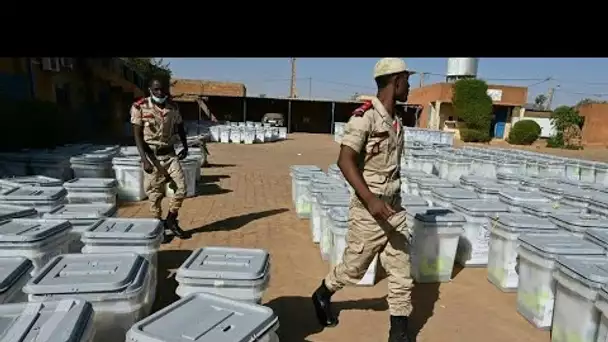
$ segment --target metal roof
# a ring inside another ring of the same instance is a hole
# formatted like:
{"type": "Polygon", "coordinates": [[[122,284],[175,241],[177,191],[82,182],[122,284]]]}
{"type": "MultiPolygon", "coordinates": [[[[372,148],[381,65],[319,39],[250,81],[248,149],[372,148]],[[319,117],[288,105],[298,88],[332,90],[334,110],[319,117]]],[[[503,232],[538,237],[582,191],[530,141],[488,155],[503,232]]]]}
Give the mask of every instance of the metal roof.
{"type": "MultiPolygon", "coordinates": [[[[238,96],[216,95],[207,95],[189,94],[183,93],[181,94],[173,95],[172,97],[173,101],[184,102],[195,102],[199,98],[211,98],[215,97],[234,98],[240,98],[256,100],[274,100],[285,101],[308,102],[344,103],[353,104],[358,104],[363,102],[368,99],[366,97],[362,97],[357,100],[341,100],[337,99],[309,98],[300,98],[278,97],[271,97],[263,96],[265,97],[253,96],[240,97],[238,96]]],[[[410,104],[401,102],[397,102],[397,104],[406,106],[411,107],[421,107],[417,104],[410,104]]]]}

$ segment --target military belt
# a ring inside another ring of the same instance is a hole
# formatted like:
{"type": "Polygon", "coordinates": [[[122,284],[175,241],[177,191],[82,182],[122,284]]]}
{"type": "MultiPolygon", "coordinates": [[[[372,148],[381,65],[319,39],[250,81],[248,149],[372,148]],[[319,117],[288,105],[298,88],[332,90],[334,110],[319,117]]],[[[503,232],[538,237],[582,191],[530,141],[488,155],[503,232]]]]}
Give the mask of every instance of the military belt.
{"type": "Polygon", "coordinates": [[[159,147],[155,149],[154,150],[154,154],[157,156],[165,156],[173,154],[175,154],[175,151],[173,147],[167,146],[165,147],[159,147]]]}

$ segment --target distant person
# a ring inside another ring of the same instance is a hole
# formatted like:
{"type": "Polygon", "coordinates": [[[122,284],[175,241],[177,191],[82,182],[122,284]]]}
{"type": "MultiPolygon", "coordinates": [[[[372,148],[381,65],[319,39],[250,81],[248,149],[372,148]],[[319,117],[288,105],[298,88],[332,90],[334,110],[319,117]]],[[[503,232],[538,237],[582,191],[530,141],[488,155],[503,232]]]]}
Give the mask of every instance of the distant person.
{"type": "Polygon", "coordinates": [[[400,204],[400,157],[403,147],[403,126],[396,114],[396,101],[406,101],[409,91],[409,77],[411,73],[402,59],[394,58],[384,58],[377,62],[374,69],[374,75],[378,88],[377,96],[354,111],[345,128],[338,160],[338,166],[356,193],[351,199],[349,211],[350,219],[346,238],[347,244],[342,261],[325,278],[312,297],[313,302],[319,322],[325,326],[329,327],[338,325],[338,320],[331,308],[331,296],[346,285],[356,285],[363,277],[375,256],[380,252],[380,259],[388,274],[388,300],[390,315],[389,342],[408,342],[408,317],[412,311],[411,292],[413,284],[410,274],[410,269],[408,233],[403,220],[398,225],[394,222],[398,216],[404,219],[404,212],[400,204]]]}
{"type": "Polygon", "coordinates": [[[161,201],[165,195],[167,183],[175,191],[169,202],[169,210],[165,222],[165,228],[171,231],[180,238],[185,238],[189,235],[180,228],[177,220],[178,214],[186,195],[186,184],[183,170],[179,160],[185,159],[188,155],[187,139],[182,118],[176,105],[169,101],[165,85],[157,79],[153,79],[149,84],[150,95],[135,102],[131,108],[131,122],[133,126],[134,137],[141,159],[144,172],[144,188],[150,202],[150,209],[156,219],[162,219],[161,201]],[[176,135],[181,141],[183,148],[177,155],[175,152],[176,135]]]}

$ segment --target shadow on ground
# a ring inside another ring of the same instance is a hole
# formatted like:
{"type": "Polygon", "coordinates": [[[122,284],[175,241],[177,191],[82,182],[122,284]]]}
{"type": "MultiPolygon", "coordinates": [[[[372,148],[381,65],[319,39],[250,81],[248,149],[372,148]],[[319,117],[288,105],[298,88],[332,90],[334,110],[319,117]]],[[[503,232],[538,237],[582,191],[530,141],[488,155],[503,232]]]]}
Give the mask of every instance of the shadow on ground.
{"type": "Polygon", "coordinates": [[[175,279],[175,273],[180,266],[192,252],[191,250],[162,250],[158,252],[157,285],[156,297],[153,307],[153,313],[171,304],[180,298],[174,293],[178,285],[175,279]]]}
{"type": "Polygon", "coordinates": [[[282,207],[281,209],[276,209],[263,211],[237,216],[232,217],[218,221],[196,228],[189,230],[190,234],[194,234],[207,232],[224,231],[230,231],[238,229],[253,221],[285,212],[290,210],[282,207]]]}
{"type": "Polygon", "coordinates": [[[451,277],[452,281],[464,268],[464,267],[460,265],[455,263],[453,267],[453,269],[451,277]]]}
{"type": "MultiPolygon", "coordinates": [[[[141,201],[139,201],[135,202],[131,201],[119,200],[121,199],[117,200],[117,206],[120,208],[122,208],[137,207],[141,205],[141,201]]],[[[142,201],[146,201],[145,199],[142,201]]]]}
{"type": "Polygon", "coordinates": [[[208,163],[204,165],[203,168],[226,168],[235,167],[238,165],[234,164],[220,164],[212,163],[208,163]]]}
{"type": "Polygon", "coordinates": [[[232,190],[222,188],[216,183],[223,179],[230,178],[230,176],[226,175],[201,175],[201,179],[197,182],[196,189],[196,196],[207,195],[216,195],[228,193],[232,192],[232,190]]]}
{"type": "Polygon", "coordinates": [[[409,331],[415,342],[418,335],[429,319],[433,316],[435,304],[439,298],[439,293],[440,283],[429,283],[427,284],[415,284],[412,293],[411,298],[413,310],[410,316],[409,331]]]}
{"type": "MultiPolygon", "coordinates": [[[[324,329],[317,321],[311,299],[310,297],[290,296],[276,298],[265,304],[272,308],[279,318],[280,324],[280,328],[279,335],[281,340],[292,341],[305,341],[308,336],[318,333],[324,329]]],[[[433,315],[435,303],[439,298],[439,283],[432,283],[428,284],[415,284],[412,294],[412,299],[413,311],[410,317],[409,327],[411,336],[415,339],[428,320],[433,315]]],[[[344,310],[361,310],[386,311],[387,327],[389,318],[388,307],[386,296],[379,298],[354,300],[348,301],[337,301],[333,303],[333,309],[337,314],[344,310]]]]}
{"type": "Polygon", "coordinates": [[[214,183],[218,182],[223,179],[230,178],[230,176],[228,175],[201,175],[201,178],[199,182],[202,184],[214,183]]]}
{"type": "Polygon", "coordinates": [[[197,184],[196,192],[196,196],[205,196],[218,195],[232,192],[232,190],[222,188],[218,185],[214,183],[210,183],[206,184],[202,183],[201,184],[197,184]]]}
{"type": "MultiPolygon", "coordinates": [[[[280,328],[278,333],[281,341],[290,341],[297,342],[308,341],[306,338],[323,330],[323,328],[318,322],[315,315],[313,305],[310,297],[290,296],[276,298],[265,304],[274,310],[275,314],[279,317],[280,328]]],[[[362,310],[385,311],[388,309],[385,296],[380,298],[366,299],[347,301],[336,301],[333,305],[333,309],[338,313],[343,310],[362,310]]]]}

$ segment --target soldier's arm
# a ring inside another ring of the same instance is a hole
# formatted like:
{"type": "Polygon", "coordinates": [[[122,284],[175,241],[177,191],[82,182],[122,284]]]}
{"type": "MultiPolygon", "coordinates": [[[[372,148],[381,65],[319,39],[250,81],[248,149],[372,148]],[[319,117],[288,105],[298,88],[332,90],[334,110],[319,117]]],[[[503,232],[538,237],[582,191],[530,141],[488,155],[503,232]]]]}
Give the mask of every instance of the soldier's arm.
{"type": "Polygon", "coordinates": [[[344,176],[353,188],[360,199],[365,203],[369,203],[374,196],[362,176],[362,170],[359,169],[357,161],[362,151],[365,147],[368,137],[371,131],[371,122],[368,115],[364,115],[364,111],[370,108],[365,104],[356,110],[345,127],[342,139],[340,152],[337,163],[344,176]]]}
{"type": "Polygon", "coordinates": [[[132,105],[130,112],[131,122],[133,129],[135,143],[142,161],[146,159],[148,154],[146,150],[147,146],[144,141],[142,112],[140,107],[143,102],[141,99],[132,105]]]}

